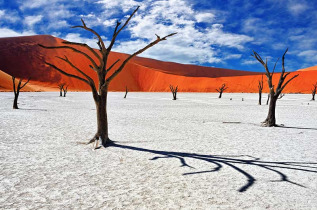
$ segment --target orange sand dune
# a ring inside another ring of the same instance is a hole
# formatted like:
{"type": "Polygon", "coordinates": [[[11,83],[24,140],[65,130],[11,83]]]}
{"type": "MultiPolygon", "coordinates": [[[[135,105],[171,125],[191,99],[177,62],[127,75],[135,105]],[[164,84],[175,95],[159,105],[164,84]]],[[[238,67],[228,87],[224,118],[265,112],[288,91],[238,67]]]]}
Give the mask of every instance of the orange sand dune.
{"type": "Polygon", "coordinates": [[[317,66],[314,66],[310,67],[303,69],[297,70],[300,71],[316,71],[317,70],[317,66]]]}
{"type": "MultiPolygon", "coordinates": [[[[50,91],[54,91],[57,89],[48,87],[46,82],[41,82],[35,81],[30,80],[28,84],[22,89],[21,88],[21,92],[33,92],[50,91]]],[[[13,91],[13,83],[12,76],[0,70],[0,92],[13,91]]],[[[19,79],[20,78],[16,78],[15,82],[17,86],[19,79]]],[[[22,86],[27,80],[27,79],[23,79],[22,82],[22,86]]]]}
{"type": "MultiPolygon", "coordinates": [[[[112,82],[109,87],[110,91],[124,91],[127,85],[129,91],[169,91],[169,84],[178,85],[180,91],[197,92],[214,92],[222,83],[226,83],[229,87],[228,92],[257,92],[257,82],[261,77],[258,72],[253,72],[189,65],[161,61],[145,58],[137,57],[128,63],[125,68],[112,82]]],[[[45,60],[59,67],[69,73],[81,76],[81,75],[64,62],[54,56],[64,57],[65,54],[77,67],[81,69],[90,76],[97,82],[97,78],[95,72],[89,67],[90,61],[85,57],[66,49],[56,49],[52,50],[40,48],[37,44],[39,43],[48,46],[53,46],[62,45],[61,39],[46,35],[24,37],[4,38],[0,38],[0,69],[9,74],[23,78],[32,77],[31,87],[32,84],[36,91],[57,91],[57,83],[68,83],[70,91],[89,91],[90,87],[86,84],[76,79],[65,76],[61,74],[44,63],[45,60]]],[[[311,85],[317,81],[317,71],[299,71],[300,76],[293,81],[285,90],[285,92],[302,93],[310,93],[311,85]]],[[[122,53],[112,52],[109,58],[110,65],[118,59],[123,60],[128,56],[122,53]]],[[[92,55],[88,50],[83,49],[87,54],[92,55]]],[[[279,74],[275,74],[275,80],[279,78],[279,74]]],[[[1,75],[0,82],[5,79],[1,75]]],[[[12,86],[6,90],[11,91],[12,86]]],[[[269,91],[265,87],[264,91],[269,91]]]]}

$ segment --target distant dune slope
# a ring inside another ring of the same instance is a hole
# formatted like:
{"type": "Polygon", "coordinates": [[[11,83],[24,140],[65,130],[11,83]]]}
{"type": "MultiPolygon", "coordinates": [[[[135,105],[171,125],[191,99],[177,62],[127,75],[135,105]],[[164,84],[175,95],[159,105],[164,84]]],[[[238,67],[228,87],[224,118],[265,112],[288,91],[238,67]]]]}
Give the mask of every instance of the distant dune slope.
{"type": "Polygon", "coordinates": [[[303,69],[297,70],[300,71],[316,71],[317,70],[317,66],[314,66],[310,67],[303,69]]]}
{"type": "MultiPolygon", "coordinates": [[[[227,83],[229,92],[257,92],[257,82],[261,77],[258,72],[252,72],[191,65],[187,65],[169,62],[165,62],[147,58],[137,57],[128,63],[124,70],[111,82],[109,89],[112,91],[124,91],[127,85],[129,91],[169,91],[169,84],[178,85],[180,91],[197,92],[212,92],[223,83],[227,83]]],[[[63,75],[48,66],[44,63],[45,60],[52,63],[70,73],[80,76],[80,74],[73,69],[67,64],[55,57],[56,56],[62,57],[66,55],[77,67],[81,69],[96,81],[98,81],[94,71],[89,66],[90,63],[88,59],[78,54],[66,49],[55,49],[53,50],[43,49],[38,46],[39,43],[48,46],[54,46],[61,45],[63,40],[47,35],[39,35],[35,36],[6,38],[0,38],[0,69],[10,75],[23,78],[32,77],[31,85],[34,91],[48,91],[57,90],[57,84],[64,82],[68,83],[70,91],[89,91],[90,87],[86,84],[77,80],[63,75]]],[[[317,81],[317,71],[306,70],[308,71],[299,71],[300,77],[294,80],[285,90],[285,92],[295,92],[310,93],[311,85],[317,81]]],[[[12,86],[2,85],[1,84],[9,84],[10,77],[4,76],[1,72],[0,79],[1,91],[11,91],[12,86]]],[[[122,53],[112,52],[109,58],[110,65],[118,59],[123,60],[128,56],[122,53]]],[[[88,54],[92,54],[85,49],[81,49],[88,54]]],[[[276,74],[275,79],[278,79],[279,74],[276,74]]],[[[269,90],[265,87],[265,91],[269,90]]]]}

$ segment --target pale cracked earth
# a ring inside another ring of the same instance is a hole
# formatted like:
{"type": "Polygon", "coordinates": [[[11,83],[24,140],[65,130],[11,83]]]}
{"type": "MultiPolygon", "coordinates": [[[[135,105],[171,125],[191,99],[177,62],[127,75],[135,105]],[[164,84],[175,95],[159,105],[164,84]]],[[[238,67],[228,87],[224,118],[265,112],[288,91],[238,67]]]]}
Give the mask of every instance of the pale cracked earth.
{"type": "MultiPolygon", "coordinates": [[[[59,97],[57,92],[29,93],[22,92],[19,99],[19,110],[12,110],[13,93],[0,93],[0,209],[317,209],[317,102],[310,101],[311,95],[288,94],[278,101],[277,110],[277,122],[285,127],[266,128],[259,125],[266,117],[268,105],[257,106],[257,94],[237,94],[225,93],[220,100],[215,93],[178,93],[179,100],[173,101],[171,93],[128,93],[127,99],[123,99],[124,92],[109,93],[108,105],[110,138],[116,142],[113,146],[92,151],[91,147],[77,143],[90,139],[96,130],[96,117],[94,104],[91,93],[69,92],[66,98],[59,97]]],[[[267,100],[264,94],[263,104],[267,100]]]]}

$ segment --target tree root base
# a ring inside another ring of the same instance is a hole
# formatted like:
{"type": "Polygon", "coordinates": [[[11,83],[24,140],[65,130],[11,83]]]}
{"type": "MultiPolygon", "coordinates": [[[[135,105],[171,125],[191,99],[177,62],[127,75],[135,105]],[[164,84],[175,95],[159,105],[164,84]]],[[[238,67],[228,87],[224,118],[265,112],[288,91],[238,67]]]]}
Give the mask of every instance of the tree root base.
{"type": "Polygon", "coordinates": [[[101,146],[106,147],[107,147],[114,143],[114,141],[113,141],[108,138],[107,140],[102,140],[104,139],[100,138],[100,136],[96,134],[93,138],[86,143],[86,145],[91,144],[91,142],[93,146],[93,150],[98,149],[102,148],[101,147],[101,146]],[[100,143],[100,147],[99,145],[100,143]]]}
{"type": "Polygon", "coordinates": [[[261,123],[261,126],[264,127],[283,127],[286,125],[282,124],[281,125],[275,124],[270,124],[264,121],[264,122],[261,123]]]}

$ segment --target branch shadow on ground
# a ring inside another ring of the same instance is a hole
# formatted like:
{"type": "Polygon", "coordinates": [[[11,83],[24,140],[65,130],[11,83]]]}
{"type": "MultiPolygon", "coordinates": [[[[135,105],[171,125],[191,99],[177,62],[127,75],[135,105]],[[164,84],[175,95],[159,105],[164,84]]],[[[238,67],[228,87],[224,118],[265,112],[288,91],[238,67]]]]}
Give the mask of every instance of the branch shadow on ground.
{"type": "Polygon", "coordinates": [[[29,108],[18,108],[21,110],[25,110],[38,111],[49,111],[47,109],[43,109],[29,108]]]}
{"type": "Polygon", "coordinates": [[[286,126],[277,126],[280,128],[286,128],[295,129],[299,129],[302,130],[300,129],[307,130],[317,130],[317,128],[302,127],[298,127],[286,126]]]}
{"type": "Polygon", "coordinates": [[[215,172],[219,171],[226,166],[233,169],[238,173],[244,176],[247,182],[237,190],[240,192],[244,192],[248,190],[256,182],[256,178],[250,173],[244,170],[242,166],[253,166],[259,168],[261,168],[276,174],[281,178],[279,180],[275,180],[272,182],[284,182],[302,187],[306,187],[304,185],[291,181],[285,173],[280,170],[282,169],[286,169],[292,172],[299,171],[317,174],[317,162],[283,162],[263,161],[258,158],[246,155],[231,156],[229,155],[208,155],[192,153],[182,152],[165,151],[148,149],[132,146],[127,145],[119,144],[121,142],[113,142],[109,144],[109,147],[114,147],[131,150],[150,153],[158,155],[149,160],[167,159],[170,158],[175,158],[179,160],[181,164],[181,167],[186,167],[190,168],[195,169],[194,167],[189,165],[186,161],[186,159],[193,159],[203,161],[214,166],[209,170],[200,171],[185,173],[182,175],[189,175],[207,173],[215,172]]]}

